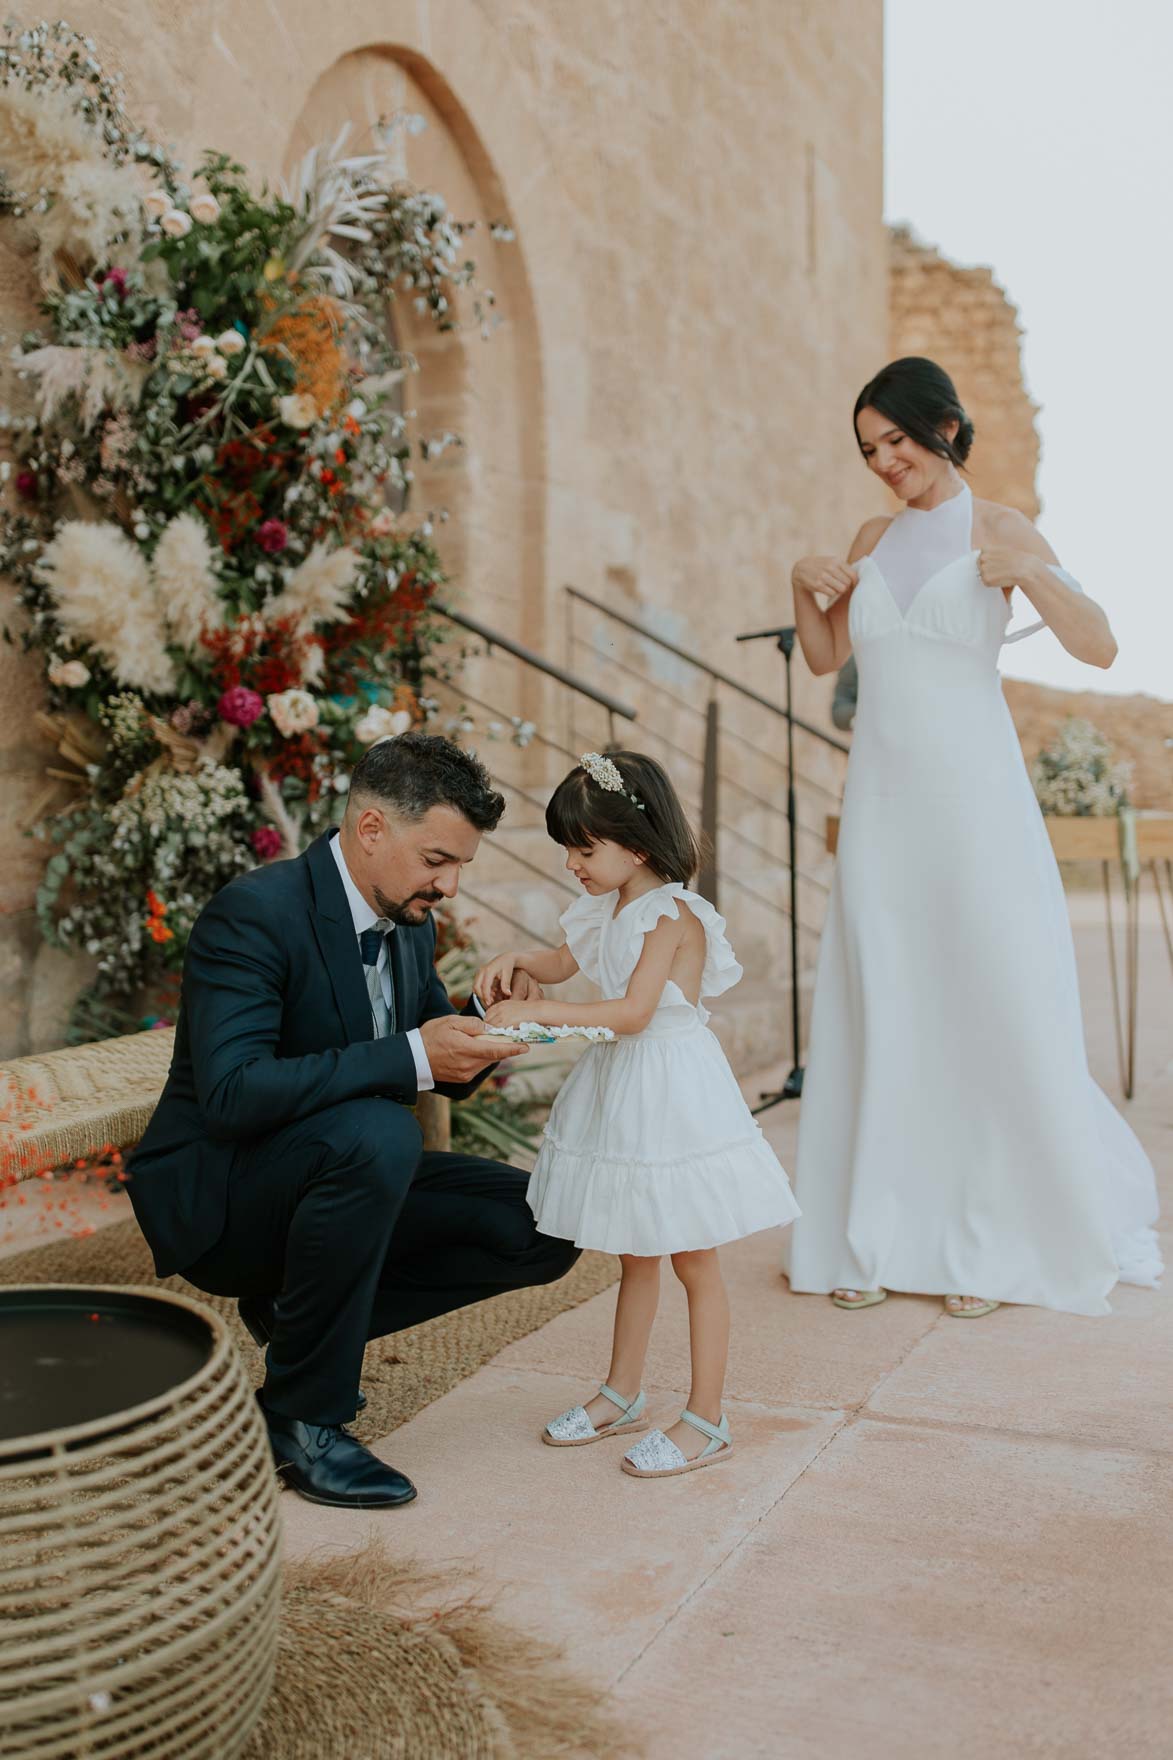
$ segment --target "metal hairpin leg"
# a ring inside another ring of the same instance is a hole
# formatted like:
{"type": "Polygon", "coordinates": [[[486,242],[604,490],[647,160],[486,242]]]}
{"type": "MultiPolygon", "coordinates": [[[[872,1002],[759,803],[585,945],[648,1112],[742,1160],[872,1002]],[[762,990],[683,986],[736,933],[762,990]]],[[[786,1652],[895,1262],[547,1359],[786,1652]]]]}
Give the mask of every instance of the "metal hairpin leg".
{"type": "Polygon", "coordinates": [[[1102,864],[1107,934],[1119,1076],[1124,1097],[1130,1100],[1134,1094],[1138,999],[1139,912],[1139,877],[1132,879],[1125,864],[1121,867],[1125,901],[1124,954],[1126,992],[1123,1011],[1121,1005],[1116,935],[1112,906],[1110,870],[1112,864],[1105,859],[1102,864]]]}
{"type": "MultiPolygon", "coordinates": [[[[1160,872],[1161,864],[1156,858],[1150,864],[1159,909],[1164,936],[1171,966],[1173,968],[1173,932],[1171,932],[1170,918],[1167,914],[1160,872]]],[[[1166,859],[1164,865],[1167,884],[1173,899],[1173,860],[1166,859]]]]}

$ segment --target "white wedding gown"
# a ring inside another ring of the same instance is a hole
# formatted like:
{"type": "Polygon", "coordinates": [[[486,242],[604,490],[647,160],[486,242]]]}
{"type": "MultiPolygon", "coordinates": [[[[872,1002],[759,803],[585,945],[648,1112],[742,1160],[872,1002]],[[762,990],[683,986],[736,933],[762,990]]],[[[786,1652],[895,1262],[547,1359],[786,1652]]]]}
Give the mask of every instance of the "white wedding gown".
{"type": "Polygon", "coordinates": [[[934,510],[903,510],[861,566],[849,613],[860,691],[833,884],[820,950],[799,1129],[795,1193],[802,1211],[788,1239],[790,1283],[795,1290],[826,1293],[837,1287],[973,1295],[1091,1315],[1109,1313],[1108,1294],[1118,1279],[1153,1286],[1160,1273],[1154,1172],[1139,1142],[1088,1072],[1071,935],[1061,881],[1000,684],[997,660],[1010,617],[1004,593],[983,586],[972,544],[972,497],[967,488],[934,510]]]}

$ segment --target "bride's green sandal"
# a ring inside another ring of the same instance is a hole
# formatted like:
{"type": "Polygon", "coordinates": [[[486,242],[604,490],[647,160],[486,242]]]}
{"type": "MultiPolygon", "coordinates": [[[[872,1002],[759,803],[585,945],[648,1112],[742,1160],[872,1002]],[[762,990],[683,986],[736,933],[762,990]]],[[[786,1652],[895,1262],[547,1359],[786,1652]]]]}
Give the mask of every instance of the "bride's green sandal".
{"type": "Polygon", "coordinates": [[[628,1401],[604,1383],[600,1388],[600,1394],[618,1408],[621,1415],[609,1424],[596,1428],[582,1405],[572,1408],[551,1421],[542,1432],[542,1441],[551,1446],[565,1447],[586,1445],[618,1433],[630,1433],[646,1429],[648,1420],[643,1416],[646,1406],[646,1396],[642,1389],[632,1401],[628,1401]]]}
{"type": "Polygon", "coordinates": [[[690,1459],[659,1429],[653,1430],[626,1454],[621,1463],[622,1470],[633,1476],[651,1478],[674,1476],[713,1464],[731,1454],[733,1447],[727,1418],[723,1415],[718,1426],[714,1425],[686,1409],[680,1413],[680,1421],[710,1439],[699,1455],[690,1459]]]}
{"type": "Polygon", "coordinates": [[[887,1299],[888,1291],[881,1289],[866,1291],[857,1291],[851,1299],[833,1292],[830,1298],[834,1305],[842,1309],[849,1310],[861,1309],[880,1304],[887,1299]]]}
{"type": "Polygon", "coordinates": [[[961,1296],[952,1296],[944,1298],[944,1312],[953,1318],[973,1318],[982,1317],[995,1311],[1001,1304],[997,1301],[984,1300],[967,1307],[950,1305],[955,1302],[960,1303],[967,1299],[961,1296]]]}

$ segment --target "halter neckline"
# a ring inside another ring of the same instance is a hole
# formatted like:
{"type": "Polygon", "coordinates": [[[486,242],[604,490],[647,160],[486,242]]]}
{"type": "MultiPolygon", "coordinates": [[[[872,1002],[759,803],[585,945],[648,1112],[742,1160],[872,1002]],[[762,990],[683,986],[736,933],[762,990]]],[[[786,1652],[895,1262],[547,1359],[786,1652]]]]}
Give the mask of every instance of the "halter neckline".
{"type": "Polygon", "coordinates": [[[963,482],[959,490],[932,508],[924,509],[917,508],[907,504],[901,511],[905,513],[913,513],[924,519],[940,513],[946,508],[950,508],[957,502],[971,496],[971,492],[967,484],[963,482]]]}

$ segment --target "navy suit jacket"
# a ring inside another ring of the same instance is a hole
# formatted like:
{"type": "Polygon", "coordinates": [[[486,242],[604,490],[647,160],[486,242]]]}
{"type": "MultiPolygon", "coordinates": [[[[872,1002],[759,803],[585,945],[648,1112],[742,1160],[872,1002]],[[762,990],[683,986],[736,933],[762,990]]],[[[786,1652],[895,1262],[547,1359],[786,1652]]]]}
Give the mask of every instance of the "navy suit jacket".
{"type": "MultiPolygon", "coordinates": [[[[389,943],[398,1032],[375,1040],[370,1003],[352,916],[326,833],[297,858],[256,869],[230,882],[205,907],[193,929],[186,954],[174,1052],[166,1085],[143,1138],[130,1161],[127,1190],[161,1276],[187,1268],[218,1242],[225,1228],[229,1176],[236,1148],[328,1107],[360,1097],[382,1096],[409,1106],[417,1099],[416,1067],[406,1032],[454,1009],[434,968],[435,924],[396,928],[389,943]]],[[[438,1085],[437,1092],[461,1099],[483,1076],[465,1086],[438,1085]]]]}

